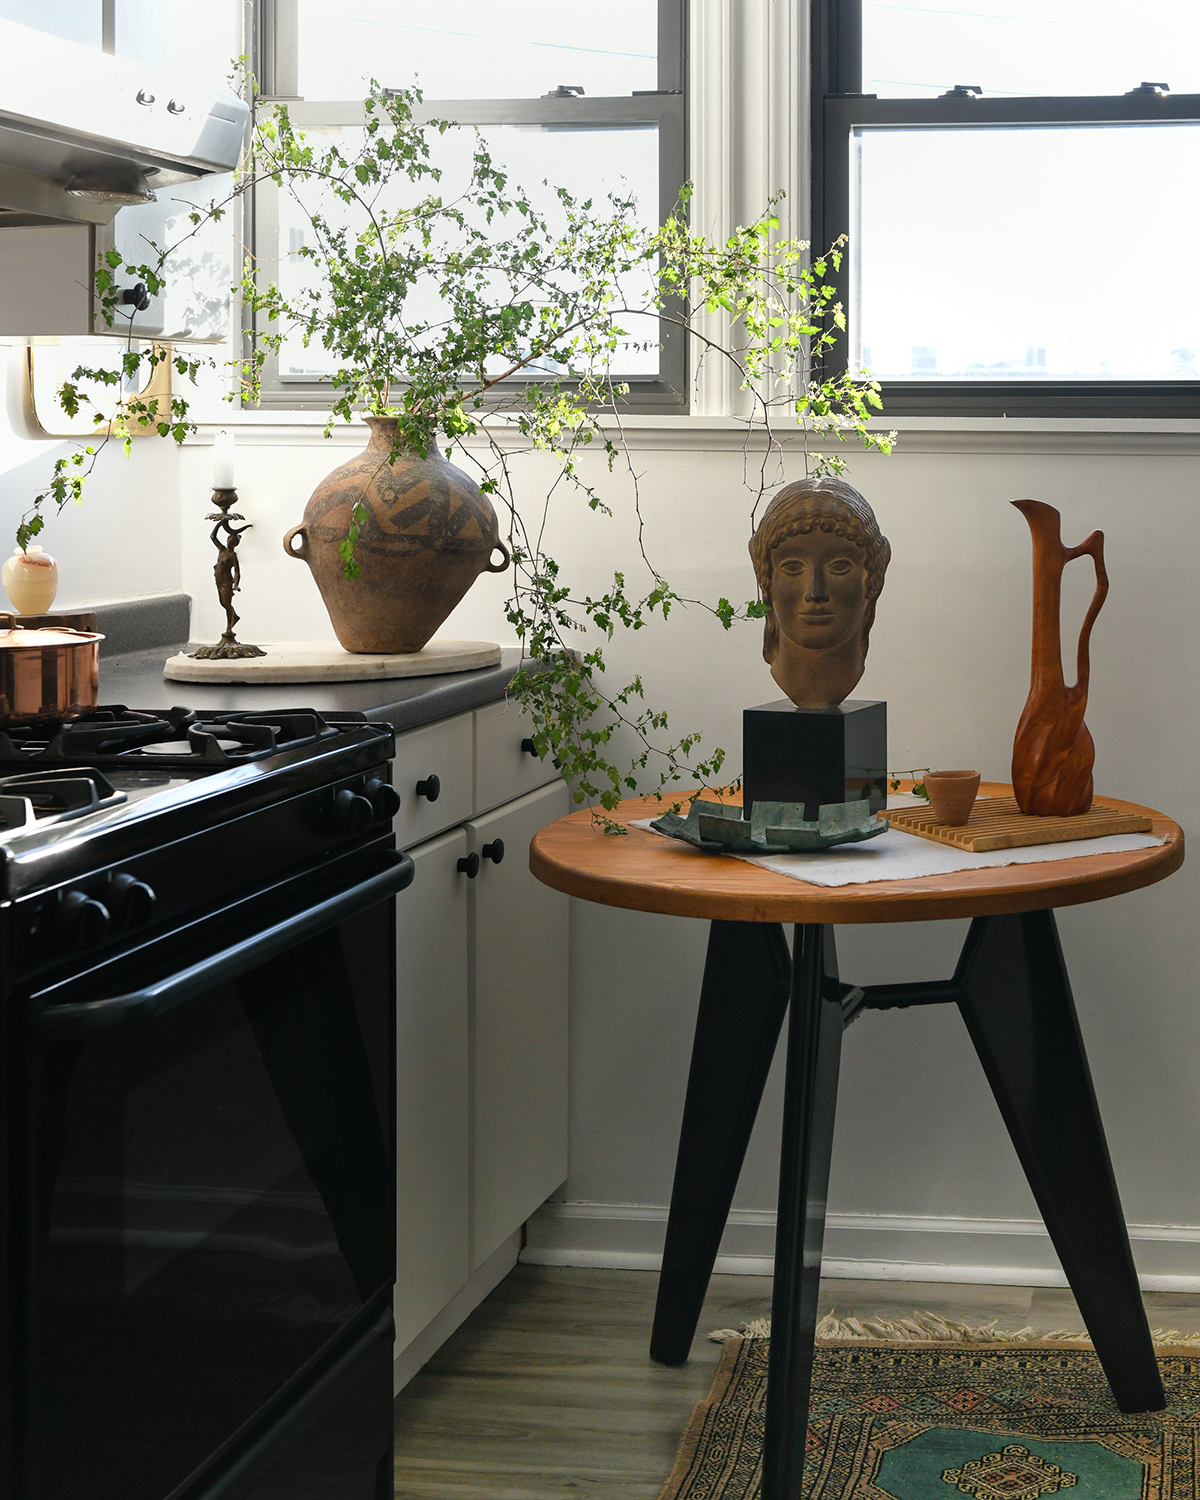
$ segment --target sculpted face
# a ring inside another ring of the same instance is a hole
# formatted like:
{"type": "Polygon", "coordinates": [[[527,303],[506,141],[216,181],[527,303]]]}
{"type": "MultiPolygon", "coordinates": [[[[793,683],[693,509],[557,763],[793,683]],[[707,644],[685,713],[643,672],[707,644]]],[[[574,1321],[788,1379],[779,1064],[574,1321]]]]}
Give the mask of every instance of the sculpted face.
{"type": "Polygon", "coordinates": [[[770,608],[764,624],[763,653],[774,680],[798,708],[833,708],[845,701],[864,673],[868,642],[891,551],[864,496],[840,479],[826,476],[799,481],[780,490],[768,505],[748,545],[761,595],[770,608]]]}
{"type": "Polygon", "coordinates": [[[816,527],[812,531],[785,538],[771,552],[771,599],[781,635],[805,650],[827,650],[861,638],[867,610],[867,576],[863,549],[854,542],[816,527]]]}

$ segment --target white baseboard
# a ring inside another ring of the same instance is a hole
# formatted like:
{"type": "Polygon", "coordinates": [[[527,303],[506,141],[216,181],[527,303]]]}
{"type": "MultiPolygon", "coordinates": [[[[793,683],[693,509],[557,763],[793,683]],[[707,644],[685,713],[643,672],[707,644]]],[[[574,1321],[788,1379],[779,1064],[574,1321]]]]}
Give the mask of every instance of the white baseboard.
{"type": "Polygon", "coordinates": [[[465,1285],[431,1322],[402,1349],[396,1352],[394,1359],[393,1392],[397,1395],[403,1388],[517,1264],[522,1233],[518,1229],[478,1268],[465,1285]]]}
{"type": "MultiPolygon", "coordinates": [[[[1066,1281],[1042,1221],[830,1213],[827,1219],[822,1270],[827,1278],[892,1280],[1035,1286],[1066,1286],[1066,1281]]],[[[520,1260],[535,1264],[658,1271],[667,1215],[666,1206],[550,1202],[527,1225],[527,1243],[520,1260]]],[[[1130,1239],[1143,1291],[1200,1292],[1200,1225],[1130,1225],[1130,1239]]],[[[773,1272],[774,1213],[765,1211],[733,1210],[714,1269],[723,1273],[769,1275],[773,1272]]]]}

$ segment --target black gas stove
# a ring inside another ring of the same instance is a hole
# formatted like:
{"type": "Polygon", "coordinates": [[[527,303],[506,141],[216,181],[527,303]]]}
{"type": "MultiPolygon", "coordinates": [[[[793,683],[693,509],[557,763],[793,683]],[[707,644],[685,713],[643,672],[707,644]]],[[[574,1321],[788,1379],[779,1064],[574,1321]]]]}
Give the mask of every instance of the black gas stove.
{"type": "Polygon", "coordinates": [[[20,903],[15,961],[18,977],[74,959],[80,952],[121,941],[143,926],[175,922],[195,908],[226,902],[239,890],[327,857],[388,826],[400,803],[387,774],[395,743],[389,726],[368,722],[361,715],[323,716],[303,708],[271,714],[229,713],[202,717],[182,707],[155,714],[114,705],[75,720],[0,731],[0,896],[20,903]]]}
{"type": "Polygon", "coordinates": [[[335,1493],[359,1500],[390,1493],[391,1294],[394,1260],[392,1051],[395,959],[392,896],[412,880],[412,862],[393,847],[392,729],[352,714],[161,712],[110,705],[71,721],[0,730],[0,1233],[0,1492],[17,1500],[179,1500],[335,1493]]]}

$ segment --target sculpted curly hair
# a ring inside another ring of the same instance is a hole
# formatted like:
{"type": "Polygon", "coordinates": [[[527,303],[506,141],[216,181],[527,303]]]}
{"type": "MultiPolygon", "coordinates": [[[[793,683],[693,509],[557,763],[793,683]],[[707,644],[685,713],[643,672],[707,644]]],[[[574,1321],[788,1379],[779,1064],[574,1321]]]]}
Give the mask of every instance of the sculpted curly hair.
{"type": "MultiPolygon", "coordinates": [[[[865,559],[867,607],[862,636],[864,658],[875,613],[876,601],[883,588],[886,570],[891,556],[890,544],[882,535],[870,505],[860,493],[844,481],[834,478],[805,479],[784,487],[773,497],[750,541],[749,549],[762,599],[771,607],[772,551],[787,538],[817,529],[846,538],[861,548],[865,559]]],[[[779,630],[773,611],[765,619],[763,655],[767,663],[773,663],[778,650],[779,630]]]]}

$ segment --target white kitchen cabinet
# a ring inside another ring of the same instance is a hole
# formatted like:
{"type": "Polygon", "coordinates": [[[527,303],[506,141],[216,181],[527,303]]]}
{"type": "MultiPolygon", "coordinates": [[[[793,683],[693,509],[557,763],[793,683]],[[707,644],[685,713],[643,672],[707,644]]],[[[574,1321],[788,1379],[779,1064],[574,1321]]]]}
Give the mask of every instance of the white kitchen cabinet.
{"type": "Polygon", "coordinates": [[[397,903],[396,1109],[397,1113],[397,1256],[395,1306],[397,1347],[405,1347],[465,1284],[471,1271],[469,1252],[468,933],[468,882],[456,865],[467,853],[467,833],[460,828],[413,849],[414,880],[397,903]]]}
{"type": "Polygon", "coordinates": [[[514,702],[506,700],[474,711],[475,748],[475,811],[482,812],[495,808],[545,784],[557,774],[551,763],[542,761],[531,750],[533,731],[532,721],[514,702]]]}
{"type": "Polygon", "coordinates": [[[414,881],[397,899],[397,1188],[396,1379],[401,1385],[470,1312],[515,1261],[515,1233],[566,1176],[567,1115],[568,900],[535,880],[528,870],[528,846],[538,830],[570,810],[568,793],[555,768],[508,745],[520,720],[501,719],[492,706],[399,734],[393,782],[402,799],[394,830],[416,866],[414,881]],[[416,794],[415,785],[434,774],[440,779],[436,801],[416,794]],[[479,799],[504,796],[501,806],[479,799]]]}
{"type": "Polygon", "coordinates": [[[397,735],[392,781],[401,798],[401,807],[393,823],[398,844],[405,849],[439,832],[464,822],[475,810],[473,791],[474,774],[473,717],[469,712],[397,735]]]}
{"type": "Polygon", "coordinates": [[[471,913],[470,977],[474,1130],[472,1271],[563,1182],[567,1174],[567,1070],[568,898],[537,881],[527,866],[530,841],[540,829],[570,811],[566,785],[558,780],[467,824],[469,849],[481,857],[480,867],[469,894],[471,913]]]}

